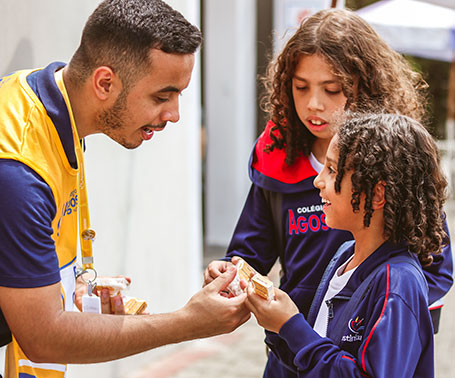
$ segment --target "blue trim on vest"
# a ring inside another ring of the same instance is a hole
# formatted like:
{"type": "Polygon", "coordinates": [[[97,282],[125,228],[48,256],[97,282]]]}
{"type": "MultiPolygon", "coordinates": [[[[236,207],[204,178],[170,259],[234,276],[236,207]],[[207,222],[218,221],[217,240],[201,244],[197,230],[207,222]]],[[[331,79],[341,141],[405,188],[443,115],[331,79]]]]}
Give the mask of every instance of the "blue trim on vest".
{"type": "Polygon", "coordinates": [[[66,104],[62,94],[58,87],[54,77],[55,71],[67,65],[62,62],[55,62],[50,64],[42,70],[35,71],[27,76],[27,82],[42,103],[56,128],[70,165],[77,170],[77,160],[75,151],[71,123],[70,118],[66,104]]]}
{"type": "Polygon", "coordinates": [[[71,261],[64,265],[65,266],[60,267],[60,270],[62,270],[74,263],[77,258],[77,257],[78,256],[74,257],[71,261]]]}

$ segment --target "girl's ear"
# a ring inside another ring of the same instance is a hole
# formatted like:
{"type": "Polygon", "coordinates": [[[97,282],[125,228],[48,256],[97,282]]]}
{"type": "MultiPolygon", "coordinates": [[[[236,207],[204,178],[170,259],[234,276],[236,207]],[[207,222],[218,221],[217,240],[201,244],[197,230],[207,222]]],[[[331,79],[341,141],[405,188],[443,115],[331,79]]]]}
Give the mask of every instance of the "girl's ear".
{"type": "Polygon", "coordinates": [[[386,202],[385,197],[385,191],[386,183],[383,181],[379,181],[375,186],[373,193],[372,206],[373,210],[377,210],[383,208],[386,202]]]}

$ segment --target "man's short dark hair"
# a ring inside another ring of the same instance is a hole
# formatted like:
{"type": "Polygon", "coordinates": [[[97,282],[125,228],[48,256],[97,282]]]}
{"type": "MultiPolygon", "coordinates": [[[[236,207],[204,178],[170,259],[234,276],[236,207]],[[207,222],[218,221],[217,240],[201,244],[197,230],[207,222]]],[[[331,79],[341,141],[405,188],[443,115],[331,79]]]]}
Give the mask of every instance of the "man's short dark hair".
{"type": "Polygon", "coordinates": [[[163,1],[159,0],[105,0],[99,4],[87,21],[83,31],[80,45],[71,59],[69,67],[71,73],[70,78],[75,86],[84,82],[97,66],[109,66],[121,79],[125,86],[134,81],[138,73],[142,72],[150,64],[149,57],[150,50],[154,48],[167,53],[180,54],[194,54],[202,42],[202,38],[200,30],[185,19],[182,14],[176,11],[163,1]]]}

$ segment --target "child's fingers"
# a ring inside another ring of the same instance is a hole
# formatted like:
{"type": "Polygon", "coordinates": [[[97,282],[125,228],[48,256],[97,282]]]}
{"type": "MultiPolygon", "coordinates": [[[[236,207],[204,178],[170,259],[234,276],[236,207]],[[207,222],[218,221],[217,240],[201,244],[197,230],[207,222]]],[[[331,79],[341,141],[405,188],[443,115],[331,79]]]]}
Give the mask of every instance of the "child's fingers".
{"type": "Polygon", "coordinates": [[[203,286],[205,286],[210,283],[226,271],[228,266],[233,264],[229,263],[231,262],[221,261],[212,261],[208,266],[204,272],[204,281],[203,286]]]}
{"type": "MultiPolygon", "coordinates": [[[[251,307],[255,309],[255,315],[257,312],[264,304],[263,302],[267,302],[267,301],[255,293],[253,288],[252,285],[248,285],[246,290],[247,296],[247,301],[250,305],[251,307]]],[[[250,311],[253,311],[250,309],[249,307],[250,311]]]]}
{"type": "Polygon", "coordinates": [[[238,256],[233,256],[231,260],[234,265],[235,265],[242,259],[238,256]]]}

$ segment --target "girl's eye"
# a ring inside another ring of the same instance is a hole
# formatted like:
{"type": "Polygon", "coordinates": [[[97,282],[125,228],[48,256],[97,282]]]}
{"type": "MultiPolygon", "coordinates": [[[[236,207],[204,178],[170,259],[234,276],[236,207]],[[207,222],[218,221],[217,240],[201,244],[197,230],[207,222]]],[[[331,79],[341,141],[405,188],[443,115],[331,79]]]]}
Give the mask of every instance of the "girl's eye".
{"type": "Polygon", "coordinates": [[[302,91],[303,91],[307,89],[307,87],[303,87],[298,86],[294,87],[297,89],[295,90],[302,91]]]}
{"type": "Polygon", "coordinates": [[[328,166],[328,170],[330,174],[334,174],[337,172],[330,166],[328,166]]]}
{"type": "Polygon", "coordinates": [[[332,90],[326,89],[326,92],[330,95],[336,95],[342,92],[340,91],[342,90],[332,90]]]}

